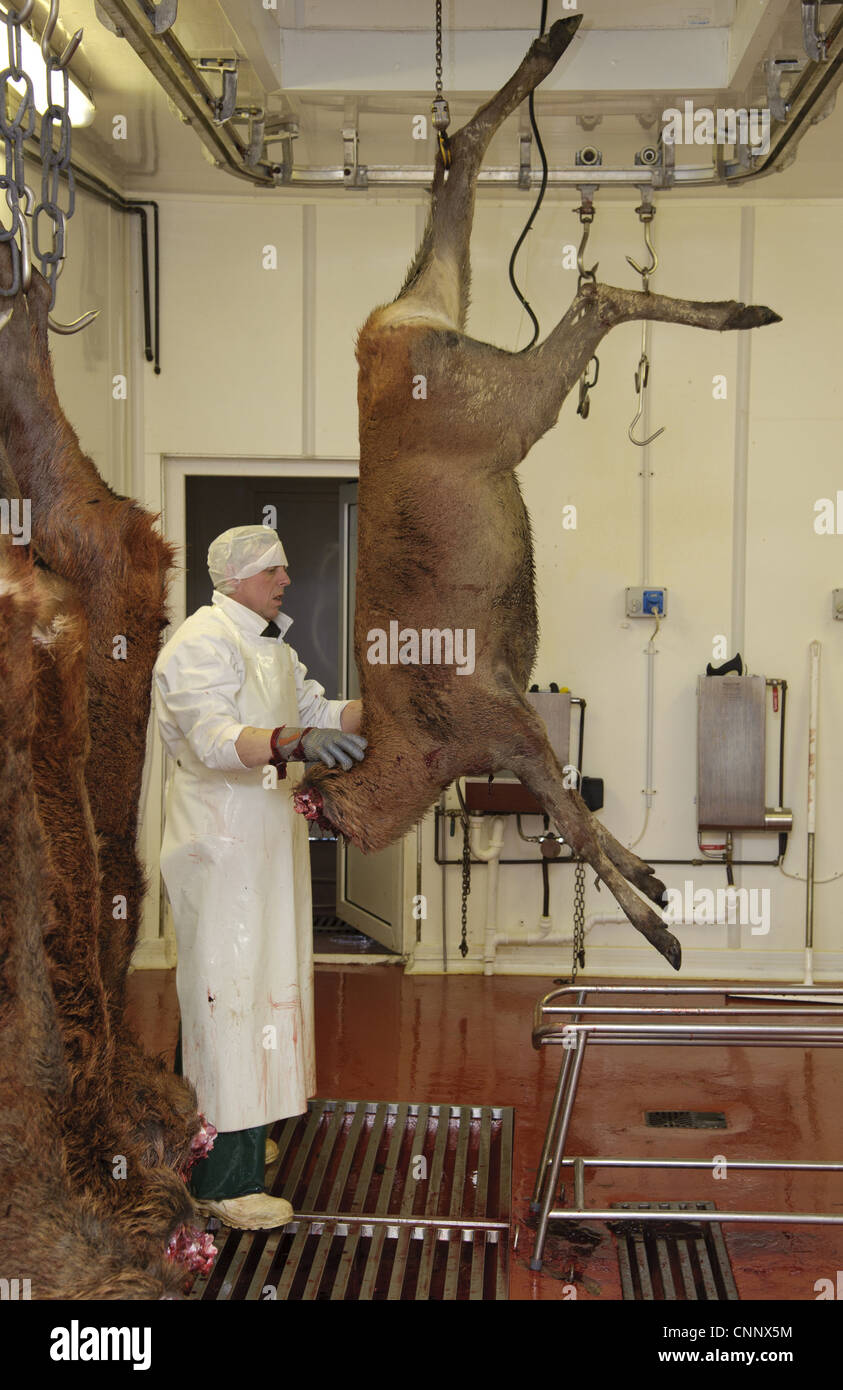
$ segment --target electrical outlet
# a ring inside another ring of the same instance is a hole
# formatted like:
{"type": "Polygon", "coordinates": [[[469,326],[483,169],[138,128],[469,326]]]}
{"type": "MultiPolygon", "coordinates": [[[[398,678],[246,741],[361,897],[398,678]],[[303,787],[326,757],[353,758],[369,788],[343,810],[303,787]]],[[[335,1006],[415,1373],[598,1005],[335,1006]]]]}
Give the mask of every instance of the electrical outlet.
{"type": "Polygon", "coordinates": [[[646,588],[638,587],[628,587],[625,592],[626,598],[626,616],[634,618],[644,618],[656,616],[660,618],[666,617],[667,609],[667,588],[648,585],[646,588]]]}
{"type": "Polygon", "coordinates": [[[833,606],[832,610],[834,619],[843,620],[843,589],[838,588],[832,591],[833,606]]]}

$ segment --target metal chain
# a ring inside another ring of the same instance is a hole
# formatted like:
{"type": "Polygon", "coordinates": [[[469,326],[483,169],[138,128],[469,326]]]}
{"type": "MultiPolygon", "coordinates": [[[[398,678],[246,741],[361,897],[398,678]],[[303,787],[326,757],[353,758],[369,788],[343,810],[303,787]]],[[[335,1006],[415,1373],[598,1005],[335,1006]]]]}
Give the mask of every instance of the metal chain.
{"type": "Polygon", "coordinates": [[[585,969],[585,863],[581,859],[576,862],[574,873],[573,944],[572,972],[570,979],[571,985],[575,982],[578,969],[585,969]]]}
{"type": "Polygon", "coordinates": [[[435,30],[436,34],[435,63],[435,95],[431,108],[433,125],[436,132],[440,151],[445,169],[450,168],[451,154],[447,131],[450,120],[448,104],[443,95],[442,70],[442,0],[436,0],[435,30]]]}
{"type": "Polygon", "coordinates": [[[25,183],[23,142],[34,133],[36,112],[32,82],[22,65],[20,28],[24,18],[29,12],[31,5],[18,13],[8,8],[4,18],[6,23],[8,64],[0,73],[0,127],[5,157],[5,169],[0,181],[11,215],[11,227],[0,227],[0,242],[10,243],[12,266],[12,285],[0,288],[0,295],[7,298],[16,295],[21,287],[28,289],[30,273],[29,237],[25,217],[21,215],[20,200],[26,198],[26,211],[30,211],[35,196],[25,183]],[[15,93],[19,103],[15,116],[9,120],[7,105],[11,82],[23,84],[23,94],[15,93]]]}
{"type": "Polygon", "coordinates": [[[41,271],[51,290],[50,309],[54,306],[57,276],[65,256],[66,227],[75,210],[75,184],[73,172],[70,166],[72,137],[69,113],[69,74],[62,64],[68,60],[50,52],[46,61],[48,106],[42,118],[40,147],[42,163],[41,201],[37,205],[33,218],[33,242],[35,253],[41,264],[41,271]],[[39,229],[41,214],[45,214],[50,223],[50,245],[42,250],[39,229]],[[66,209],[59,205],[61,175],[66,177],[68,188],[66,209]],[[53,94],[53,77],[57,71],[61,79],[60,99],[55,100],[53,94]],[[54,137],[55,130],[58,134],[57,143],[54,137]]]}
{"type": "Polygon", "coordinates": [[[463,817],[462,883],[461,910],[461,931],[460,952],[464,959],[468,953],[467,932],[467,901],[471,888],[471,866],[468,818],[463,817]]]}

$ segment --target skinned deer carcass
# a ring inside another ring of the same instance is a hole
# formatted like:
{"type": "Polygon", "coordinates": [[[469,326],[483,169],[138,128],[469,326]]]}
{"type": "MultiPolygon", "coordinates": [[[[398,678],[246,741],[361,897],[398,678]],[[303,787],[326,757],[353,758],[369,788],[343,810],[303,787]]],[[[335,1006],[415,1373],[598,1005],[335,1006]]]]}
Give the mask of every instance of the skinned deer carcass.
{"type": "Polygon", "coordinates": [[[438,155],[428,224],[413,266],[396,301],[371,313],[358,339],[360,438],[359,523],[355,644],[368,753],[350,772],[312,768],[296,793],[297,810],[336,829],[365,851],[381,850],[412,827],[456,777],[512,770],[535,796],[576,855],[582,856],[610,889],[634,926],[678,969],[680,944],[630,884],[659,905],[665,892],[651,867],[617,842],[588,810],[578,792],[568,789],[542,723],[525,697],[538,641],[530,526],[514,470],[556,421],[563,402],[609,329],[626,321],[649,319],[719,330],[751,328],[779,321],[770,309],[730,302],[697,303],[585,281],[568,312],[542,343],[516,354],[470,338],[464,332],[469,286],[469,246],[477,174],[492,134],[558,62],[582,20],[575,16],[559,21],[533,45],[510,81],[452,139],[448,176],[438,155]],[[371,664],[372,633],[389,633],[392,623],[402,643],[406,632],[474,632],[474,667],[438,664],[371,664]]]}

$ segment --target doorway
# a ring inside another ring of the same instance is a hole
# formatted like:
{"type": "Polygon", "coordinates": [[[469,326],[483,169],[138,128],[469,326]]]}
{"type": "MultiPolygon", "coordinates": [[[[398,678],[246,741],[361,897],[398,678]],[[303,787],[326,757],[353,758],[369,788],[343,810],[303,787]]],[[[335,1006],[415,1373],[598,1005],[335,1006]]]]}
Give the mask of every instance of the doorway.
{"type": "MultiPolygon", "coordinates": [[[[185,617],[209,602],[213,592],[206,561],[209,544],[218,534],[235,525],[266,524],[277,530],[284,544],[291,581],[282,610],[295,621],[288,638],[299,659],[332,699],[342,692],[352,699],[359,694],[352,639],[356,558],[356,485],[343,478],[189,474],[185,478],[185,617]]],[[[310,826],[310,856],[316,954],[363,953],[400,950],[402,924],[400,881],[396,887],[400,845],[375,856],[363,856],[353,847],[339,846],[337,838],[310,826]]]]}

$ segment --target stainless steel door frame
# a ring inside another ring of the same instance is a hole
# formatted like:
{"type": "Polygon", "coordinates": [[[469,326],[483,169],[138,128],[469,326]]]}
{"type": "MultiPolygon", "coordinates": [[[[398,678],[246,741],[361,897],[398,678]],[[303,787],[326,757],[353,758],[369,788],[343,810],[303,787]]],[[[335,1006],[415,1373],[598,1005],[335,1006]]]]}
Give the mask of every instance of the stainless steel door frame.
{"type": "MultiPolygon", "coordinates": [[[[376,854],[364,855],[354,845],[338,844],[337,910],[340,917],[388,949],[399,953],[403,952],[404,891],[403,860],[404,840],[376,854]]],[[[357,698],[361,692],[354,655],[354,617],[356,592],[357,536],[357,486],[355,482],[341,485],[339,491],[340,609],[338,669],[340,673],[342,698],[357,698]]]]}

